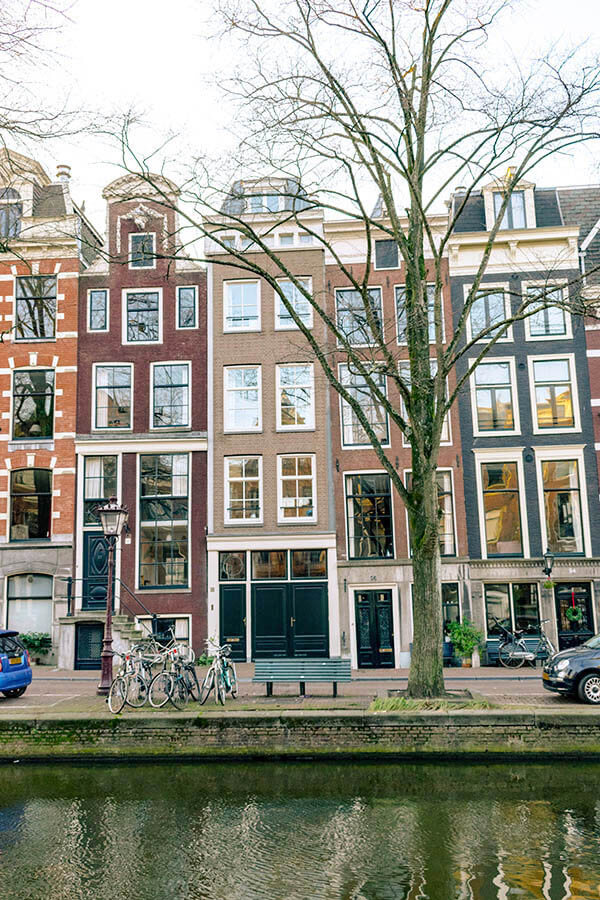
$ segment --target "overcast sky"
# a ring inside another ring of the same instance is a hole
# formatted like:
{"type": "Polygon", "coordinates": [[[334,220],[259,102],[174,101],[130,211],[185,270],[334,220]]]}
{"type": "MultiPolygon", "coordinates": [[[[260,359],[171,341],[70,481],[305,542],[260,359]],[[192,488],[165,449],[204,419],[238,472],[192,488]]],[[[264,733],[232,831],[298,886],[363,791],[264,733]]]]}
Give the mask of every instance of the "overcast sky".
{"type": "MultiPolygon", "coordinates": [[[[59,38],[54,39],[59,55],[43,77],[45,85],[58,96],[68,92],[72,103],[116,114],[133,106],[144,113],[148,128],[140,134],[140,145],[155,146],[169,130],[181,133],[180,152],[197,148],[221,152],[228,147],[232,111],[213,82],[214,71],[226,72],[238,62],[227,42],[217,36],[218,25],[211,17],[213,0],[101,0],[79,0],[70,9],[70,19],[59,38]]],[[[517,51],[532,44],[545,45],[563,40],[600,42],[600,3],[596,0],[526,0],[506,21],[502,32],[489,49],[501,54],[506,41],[517,51]]],[[[95,225],[103,229],[104,204],[100,197],[102,187],[120,174],[118,147],[107,140],[81,138],[63,139],[39,155],[54,178],[56,162],[71,164],[73,195],[78,202],[83,201],[95,225]]],[[[548,185],[600,181],[600,161],[584,152],[571,164],[561,161],[545,164],[536,181],[548,185]]]]}

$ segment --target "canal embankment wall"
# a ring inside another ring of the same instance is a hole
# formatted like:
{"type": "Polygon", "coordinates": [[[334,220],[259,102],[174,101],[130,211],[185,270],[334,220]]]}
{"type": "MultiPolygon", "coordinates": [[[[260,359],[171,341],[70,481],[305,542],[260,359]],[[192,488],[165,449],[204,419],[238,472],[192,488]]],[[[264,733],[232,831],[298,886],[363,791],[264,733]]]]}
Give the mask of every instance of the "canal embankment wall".
{"type": "Polygon", "coordinates": [[[294,758],[310,756],[322,758],[404,758],[427,757],[444,758],[545,757],[600,758],[600,713],[593,709],[574,712],[554,711],[437,711],[413,713],[340,712],[325,714],[321,711],[178,714],[166,716],[131,713],[115,717],[92,717],[88,716],[0,719],[0,760],[109,760],[183,758],[294,758]]]}

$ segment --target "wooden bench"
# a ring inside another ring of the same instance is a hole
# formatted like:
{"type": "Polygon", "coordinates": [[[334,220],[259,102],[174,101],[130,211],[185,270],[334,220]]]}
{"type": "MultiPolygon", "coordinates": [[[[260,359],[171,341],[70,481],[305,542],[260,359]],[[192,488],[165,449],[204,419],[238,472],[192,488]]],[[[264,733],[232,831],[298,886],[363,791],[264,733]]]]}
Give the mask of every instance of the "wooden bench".
{"type": "Polygon", "coordinates": [[[332,658],[326,659],[280,659],[263,659],[255,661],[255,671],[252,681],[256,683],[266,682],[267,696],[273,696],[273,682],[299,682],[300,696],[305,696],[305,682],[328,682],[333,683],[333,696],[337,698],[337,683],[351,681],[351,659],[332,658]]]}

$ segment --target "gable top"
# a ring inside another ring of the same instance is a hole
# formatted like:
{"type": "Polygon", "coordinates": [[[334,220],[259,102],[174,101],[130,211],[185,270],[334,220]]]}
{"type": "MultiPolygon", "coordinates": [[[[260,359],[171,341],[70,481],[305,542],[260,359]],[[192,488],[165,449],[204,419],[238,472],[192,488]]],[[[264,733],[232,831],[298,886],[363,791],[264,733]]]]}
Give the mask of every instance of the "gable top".
{"type": "Polygon", "coordinates": [[[127,174],[116,179],[105,187],[102,193],[102,197],[109,202],[124,201],[130,200],[135,201],[144,200],[157,201],[172,200],[180,195],[180,190],[175,183],[166,177],[149,173],[147,177],[131,174],[127,174]]]}
{"type": "Polygon", "coordinates": [[[31,158],[12,150],[2,147],[0,151],[0,184],[5,185],[21,182],[32,183],[44,187],[50,185],[51,179],[41,164],[31,158]]]}

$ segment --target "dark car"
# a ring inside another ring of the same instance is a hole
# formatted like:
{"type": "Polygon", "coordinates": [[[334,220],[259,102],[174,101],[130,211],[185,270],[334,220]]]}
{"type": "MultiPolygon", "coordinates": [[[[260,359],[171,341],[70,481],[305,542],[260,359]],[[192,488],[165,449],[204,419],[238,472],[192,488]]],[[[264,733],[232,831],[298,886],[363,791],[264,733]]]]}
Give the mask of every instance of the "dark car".
{"type": "Polygon", "coordinates": [[[32,672],[30,664],[29,653],[18,639],[19,632],[10,630],[0,630],[0,693],[9,698],[16,698],[22,695],[32,680],[32,672]]]}
{"type": "Polygon", "coordinates": [[[547,661],[543,671],[543,686],[548,690],[561,693],[575,695],[581,700],[593,704],[600,705],[600,633],[580,645],[557,653],[547,661]]]}

